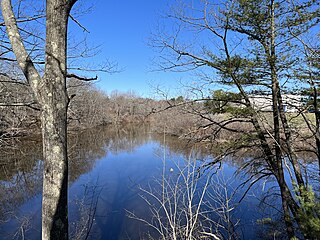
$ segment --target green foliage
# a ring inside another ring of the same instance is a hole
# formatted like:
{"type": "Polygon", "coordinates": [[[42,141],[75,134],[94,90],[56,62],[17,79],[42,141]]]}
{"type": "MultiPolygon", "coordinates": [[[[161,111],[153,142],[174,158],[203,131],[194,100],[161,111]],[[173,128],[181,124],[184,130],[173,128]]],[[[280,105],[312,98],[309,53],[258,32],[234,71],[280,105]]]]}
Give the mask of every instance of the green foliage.
{"type": "Polygon", "coordinates": [[[317,239],[320,235],[320,203],[311,187],[307,188],[309,189],[304,189],[304,188],[300,190],[301,194],[300,196],[296,196],[300,204],[300,208],[298,214],[300,225],[301,228],[303,232],[308,239],[317,239]]]}
{"type": "Polygon", "coordinates": [[[204,103],[204,105],[208,112],[213,114],[218,113],[225,113],[234,111],[235,108],[240,108],[237,106],[232,106],[232,103],[237,104],[241,103],[241,95],[237,93],[230,92],[226,92],[222,90],[217,90],[212,92],[212,96],[207,99],[204,103]]]}
{"type": "Polygon", "coordinates": [[[255,85],[259,85],[265,76],[265,70],[262,63],[260,58],[257,56],[253,59],[249,58],[245,58],[238,55],[236,55],[222,61],[222,59],[218,60],[216,65],[223,66],[224,71],[219,72],[221,79],[221,83],[227,85],[234,85],[234,80],[232,77],[232,75],[237,78],[237,80],[240,84],[244,86],[255,85]]]}
{"type": "Polygon", "coordinates": [[[303,96],[302,101],[304,108],[311,112],[314,112],[316,107],[319,108],[320,104],[320,97],[319,99],[320,93],[320,88],[315,89],[312,87],[307,87],[309,88],[304,88],[299,91],[299,95],[300,94],[303,96]],[[316,102],[315,99],[315,98],[317,98],[316,102]]]}
{"type": "Polygon", "coordinates": [[[179,96],[176,98],[172,98],[169,100],[175,103],[180,103],[184,102],[184,97],[183,96],[179,96]]]}
{"type": "MultiPolygon", "coordinates": [[[[229,13],[231,29],[235,28],[247,34],[249,40],[257,40],[261,42],[265,41],[269,38],[271,29],[270,12],[271,6],[269,0],[235,0],[233,12],[229,13]]],[[[278,36],[284,37],[289,36],[288,27],[295,36],[307,31],[310,28],[318,24],[319,20],[319,1],[315,0],[303,0],[299,2],[297,1],[293,4],[288,2],[275,0],[274,3],[275,13],[275,17],[279,19],[277,23],[278,32],[278,36]]]]}
{"type": "Polygon", "coordinates": [[[256,39],[263,40],[262,38],[266,37],[270,31],[269,12],[269,5],[267,0],[239,0],[235,2],[234,10],[232,13],[231,23],[234,27],[238,28],[238,26],[246,26],[241,30],[245,30],[248,34],[248,38],[251,40],[256,39]]]}
{"type": "Polygon", "coordinates": [[[205,101],[204,105],[207,111],[212,114],[223,113],[227,113],[235,117],[246,117],[251,114],[251,110],[250,109],[245,107],[243,103],[243,100],[241,94],[232,92],[228,92],[221,90],[217,90],[212,92],[212,96],[205,101]]]}
{"type": "Polygon", "coordinates": [[[234,106],[236,107],[232,107],[228,108],[227,112],[231,114],[232,116],[241,118],[242,117],[247,117],[251,115],[252,113],[252,109],[245,107],[240,107],[234,106]]]}

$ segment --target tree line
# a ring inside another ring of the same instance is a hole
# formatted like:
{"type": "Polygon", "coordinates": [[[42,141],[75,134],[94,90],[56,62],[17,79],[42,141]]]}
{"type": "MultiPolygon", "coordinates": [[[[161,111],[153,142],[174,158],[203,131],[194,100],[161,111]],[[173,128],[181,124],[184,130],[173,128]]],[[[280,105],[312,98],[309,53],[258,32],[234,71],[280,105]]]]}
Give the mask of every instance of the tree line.
{"type": "MultiPolygon", "coordinates": [[[[166,124],[167,134],[177,135],[184,133],[185,126],[191,127],[195,121],[186,116],[187,101],[184,101],[182,96],[177,97],[178,101],[174,98],[158,100],[141,97],[137,94],[131,91],[125,92],[114,91],[108,94],[98,88],[92,83],[83,82],[76,79],[67,79],[67,93],[70,99],[68,106],[67,117],[67,123],[70,130],[84,129],[96,127],[102,125],[114,124],[118,125],[131,124],[150,124],[161,133],[166,124]],[[182,121],[189,122],[186,126],[182,121]],[[180,102],[180,106],[176,105],[180,102]]],[[[0,129],[2,138],[27,135],[37,132],[40,133],[41,126],[40,117],[40,107],[33,95],[29,85],[21,81],[13,82],[9,80],[0,81],[0,92],[1,124],[0,129]]]]}

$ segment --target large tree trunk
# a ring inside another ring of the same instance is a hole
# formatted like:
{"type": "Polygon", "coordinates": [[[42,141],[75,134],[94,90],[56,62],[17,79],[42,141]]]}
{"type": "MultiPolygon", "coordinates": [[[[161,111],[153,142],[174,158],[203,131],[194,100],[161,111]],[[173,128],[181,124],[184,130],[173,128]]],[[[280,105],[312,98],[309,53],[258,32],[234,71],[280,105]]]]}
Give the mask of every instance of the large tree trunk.
{"type": "MultiPolygon", "coordinates": [[[[43,186],[42,213],[42,239],[68,239],[68,224],[67,209],[68,199],[67,194],[68,174],[67,145],[66,123],[65,119],[66,113],[66,108],[65,104],[61,104],[61,106],[57,107],[59,99],[57,95],[53,101],[45,106],[41,116],[43,143],[43,153],[45,161],[44,163],[43,186]]],[[[63,98],[63,93],[61,97],[63,98]]]]}
{"type": "Polygon", "coordinates": [[[68,219],[67,215],[68,197],[67,187],[68,183],[68,169],[67,146],[67,102],[68,100],[66,88],[66,42],[68,13],[66,9],[66,0],[56,0],[54,1],[47,1],[46,12],[46,62],[45,73],[42,80],[42,85],[39,93],[42,110],[41,118],[43,143],[43,151],[45,162],[44,166],[43,185],[42,218],[42,239],[68,239],[68,219]]]}
{"type": "Polygon", "coordinates": [[[42,215],[42,239],[68,239],[68,217],[67,213],[68,205],[68,196],[67,192],[68,180],[67,136],[67,112],[68,98],[66,88],[66,78],[67,72],[66,65],[67,33],[67,28],[69,12],[73,5],[78,0],[46,0],[46,36],[45,69],[44,76],[41,78],[30,57],[26,50],[20,35],[12,8],[11,0],[2,0],[1,3],[2,12],[10,41],[20,67],[33,90],[42,110],[41,115],[43,146],[44,165],[42,215]]]}

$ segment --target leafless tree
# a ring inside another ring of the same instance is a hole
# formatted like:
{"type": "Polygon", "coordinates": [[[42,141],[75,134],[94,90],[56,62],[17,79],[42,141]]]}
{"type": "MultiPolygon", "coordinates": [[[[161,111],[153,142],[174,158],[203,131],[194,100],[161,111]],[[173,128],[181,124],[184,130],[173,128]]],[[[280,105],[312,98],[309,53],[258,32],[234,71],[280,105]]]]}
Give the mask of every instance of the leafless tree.
{"type": "MultiPolygon", "coordinates": [[[[304,211],[295,196],[303,196],[308,187],[301,171],[295,144],[295,136],[284,110],[283,93],[288,81],[288,76],[292,75],[296,54],[290,46],[297,45],[297,41],[292,37],[292,31],[297,37],[318,24],[317,17],[319,12],[319,8],[315,1],[304,1],[300,4],[296,1],[267,1],[202,1],[190,3],[182,3],[168,14],[170,24],[174,23],[176,28],[173,33],[163,32],[157,36],[152,44],[160,49],[161,55],[158,62],[161,70],[184,71],[202,69],[202,75],[217,88],[222,87],[228,88],[232,87],[234,91],[227,91],[218,98],[213,98],[211,102],[227,103],[223,107],[227,114],[216,117],[222,109],[214,107],[196,109],[196,113],[207,122],[201,129],[213,129],[214,139],[222,129],[239,137],[229,143],[219,144],[224,146],[224,155],[232,154],[244,148],[256,147],[260,152],[265,164],[260,161],[252,161],[246,164],[252,171],[257,180],[265,176],[273,175],[278,183],[280,190],[288,237],[295,237],[293,220],[298,222],[300,229],[306,237],[317,234],[304,228],[305,224],[299,214],[304,211]],[[255,108],[250,96],[252,88],[271,94],[272,122],[265,121],[266,117],[255,108]],[[291,191],[289,186],[284,177],[287,163],[292,171],[291,183],[297,184],[295,191],[291,191]],[[250,127],[238,128],[239,124],[250,127]],[[190,39],[191,34],[197,37],[190,39]]],[[[199,88],[200,100],[210,102],[210,97],[206,99],[203,95],[203,89],[199,88]]],[[[318,219],[315,211],[310,215],[318,219]]]]}
{"type": "Polygon", "coordinates": [[[164,161],[163,165],[163,169],[161,177],[154,180],[148,188],[140,187],[141,195],[149,207],[151,214],[151,219],[138,217],[134,212],[128,212],[129,217],[140,221],[150,227],[150,233],[147,234],[150,239],[238,239],[236,232],[236,228],[239,222],[235,220],[232,214],[235,208],[233,201],[233,196],[234,192],[230,191],[230,183],[218,175],[206,174],[202,174],[198,171],[202,168],[197,161],[190,158],[181,163],[175,163],[173,168],[168,169],[164,161]]]}
{"type": "MultiPolygon", "coordinates": [[[[12,49],[23,74],[30,85],[35,96],[41,108],[41,117],[43,144],[43,153],[45,161],[44,166],[43,188],[42,215],[42,239],[68,239],[68,221],[67,210],[68,200],[67,196],[68,174],[67,141],[67,113],[68,99],[66,87],[67,67],[67,33],[68,21],[71,10],[77,0],[64,1],[62,0],[51,0],[46,2],[46,14],[45,12],[46,26],[45,65],[43,74],[35,67],[36,61],[32,56],[23,39],[23,29],[19,29],[17,19],[14,14],[11,0],[2,0],[1,3],[2,14],[12,49]]],[[[30,50],[34,53],[33,49],[30,50]]]]}

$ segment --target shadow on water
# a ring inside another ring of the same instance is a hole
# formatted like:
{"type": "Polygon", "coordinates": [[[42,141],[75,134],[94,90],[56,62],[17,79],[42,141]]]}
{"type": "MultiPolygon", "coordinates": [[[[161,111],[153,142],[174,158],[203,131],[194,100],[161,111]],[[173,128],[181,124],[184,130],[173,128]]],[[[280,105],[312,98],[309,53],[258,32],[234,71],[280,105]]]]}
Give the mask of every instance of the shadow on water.
{"type": "MultiPolygon", "coordinates": [[[[141,216],[150,216],[150,209],[140,195],[139,187],[148,187],[152,180],[161,176],[163,164],[163,158],[166,158],[166,166],[167,170],[175,167],[174,163],[191,157],[197,159],[214,159],[215,150],[211,147],[205,146],[195,146],[188,142],[172,137],[159,134],[152,134],[148,126],[129,126],[118,128],[114,126],[107,126],[69,134],[69,211],[70,233],[72,239],[141,239],[143,233],[155,234],[151,229],[138,221],[127,217],[127,211],[134,212],[141,216]]],[[[41,139],[33,138],[23,138],[18,141],[14,148],[0,150],[2,158],[0,164],[0,239],[41,239],[41,200],[42,178],[42,164],[41,139]]],[[[263,197],[262,192],[268,195],[275,186],[272,182],[268,181],[257,185],[256,190],[249,191],[250,200],[244,200],[234,217],[242,219],[243,227],[239,230],[243,239],[255,239],[255,232],[251,230],[255,225],[256,220],[271,214],[259,207],[259,200],[263,197]]],[[[253,151],[247,151],[233,159],[229,159],[221,167],[226,178],[233,179],[237,168],[258,154],[253,151]]],[[[237,174],[239,179],[230,183],[230,189],[235,189],[238,184],[243,181],[241,174],[237,174]]],[[[235,200],[239,199],[244,190],[241,190],[235,200]]]]}

